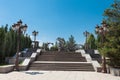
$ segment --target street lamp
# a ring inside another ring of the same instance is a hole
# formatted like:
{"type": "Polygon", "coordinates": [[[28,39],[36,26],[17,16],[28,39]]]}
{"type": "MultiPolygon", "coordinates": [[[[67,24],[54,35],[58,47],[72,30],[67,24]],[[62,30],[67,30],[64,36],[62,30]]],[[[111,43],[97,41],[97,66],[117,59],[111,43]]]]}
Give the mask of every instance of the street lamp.
{"type": "Polygon", "coordinates": [[[22,21],[20,19],[17,23],[12,25],[12,29],[17,32],[17,36],[18,34],[17,39],[17,51],[16,56],[15,67],[18,72],[19,70],[19,58],[20,44],[20,37],[21,33],[26,31],[27,27],[26,23],[25,25],[22,25],[22,21]]]}
{"type": "Polygon", "coordinates": [[[32,32],[32,34],[34,37],[34,49],[36,46],[36,36],[38,35],[38,31],[33,30],[35,31],[32,32]]]}
{"type": "MultiPolygon", "coordinates": [[[[102,26],[98,26],[97,24],[96,29],[97,30],[95,30],[97,34],[99,34],[101,37],[101,43],[103,44],[105,42],[105,38],[106,34],[108,31],[107,25],[106,22],[103,21],[101,24],[102,24],[102,26]]],[[[103,55],[102,64],[102,71],[103,73],[107,73],[106,63],[106,59],[105,55],[103,55]]]]}
{"type": "Polygon", "coordinates": [[[34,43],[36,40],[36,36],[38,35],[38,31],[35,31],[35,29],[32,33],[34,37],[34,43]]]}
{"type": "Polygon", "coordinates": [[[88,49],[87,39],[90,33],[87,31],[83,32],[83,33],[86,38],[85,45],[85,49],[88,49]]]}

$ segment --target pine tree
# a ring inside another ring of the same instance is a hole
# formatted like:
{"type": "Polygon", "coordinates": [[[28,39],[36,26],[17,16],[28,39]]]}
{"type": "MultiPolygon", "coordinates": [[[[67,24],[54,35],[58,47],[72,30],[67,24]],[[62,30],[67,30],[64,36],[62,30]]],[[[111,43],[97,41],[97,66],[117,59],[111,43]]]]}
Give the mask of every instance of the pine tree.
{"type": "Polygon", "coordinates": [[[67,40],[67,47],[69,51],[75,51],[76,45],[76,41],[75,41],[73,36],[71,35],[69,38],[68,42],[67,40]]]}
{"type": "MultiPolygon", "coordinates": [[[[17,36],[18,36],[16,32],[12,30],[11,26],[9,30],[8,29],[8,25],[7,25],[5,26],[0,27],[0,64],[1,64],[5,62],[5,57],[11,57],[16,54],[17,46],[17,36]]],[[[21,34],[21,50],[25,49],[23,48],[27,48],[31,47],[31,42],[32,44],[31,38],[27,36],[27,37],[23,34],[21,34]]]]}
{"type": "Polygon", "coordinates": [[[105,47],[101,49],[103,53],[104,52],[110,59],[109,64],[110,65],[114,67],[120,67],[120,1],[119,0],[115,0],[113,4],[112,3],[111,8],[105,10],[104,14],[105,18],[105,20],[107,23],[109,27],[109,31],[106,36],[106,42],[104,44],[105,47]]]}
{"type": "Polygon", "coordinates": [[[96,43],[95,38],[93,34],[90,34],[88,37],[87,42],[89,46],[90,49],[96,49],[96,43]]]}

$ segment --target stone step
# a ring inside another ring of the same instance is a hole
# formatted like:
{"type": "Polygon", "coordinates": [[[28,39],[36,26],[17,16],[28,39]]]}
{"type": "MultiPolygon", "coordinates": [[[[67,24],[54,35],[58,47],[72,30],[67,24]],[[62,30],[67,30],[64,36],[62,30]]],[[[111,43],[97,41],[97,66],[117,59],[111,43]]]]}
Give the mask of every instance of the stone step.
{"type": "Polygon", "coordinates": [[[49,51],[47,52],[43,52],[42,55],[68,55],[66,54],[71,55],[81,55],[81,53],[69,52],[60,52],[56,51],[56,52],[49,51]]]}
{"type": "Polygon", "coordinates": [[[69,65],[65,66],[67,65],[62,65],[50,64],[32,64],[31,67],[41,67],[48,66],[52,67],[50,66],[54,67],[82,67],[80,68],[84,67],[82,68],[89,67],[94,68],[90,65],[75,65],[73,66],[73,64],[69,65]]]}
{"type": "Polygon", "coordinates": [[[82,55],[77,53],[71,54],[73,53],[68,54],[70,53],[61,54],[63,53],[59,54],[60,53],[56,54],[51,54],[53,53],[47,54],[49,53],[45,54],[46,53],[40,55],[43,56],[77,56],[82,57],[82,55]]]}
{"type": "Polygon", "coordinates": [[[49,68],[51,69],[46,68],[48,69],[43,69],[35,67],[30,67],[30,70],[43,70],[50,71],[48,70],[53,71],[96,71],[93,69],[74,69],[76,68],[70,69],[66,68],[58,69],[59,68],[55,69],[56,68],[53,69],[49,68]]]}
{"type": "Polygon", "coordinates": [[[40,57],[42,58],[38,58],[37,61],[75,61],[79,62],[77,61],[82,62],[86,62],[86,59],[84,58],[53,58],[47,57],[49,58],[45,57],[40,57]]]}
{"type": "Polygon", "coordinates": [[[46,70],[61,71],[94,71],[94,69],[91,63],[86,61],[85,57],[82,57],[80,53],[70,52],[71,53],[65,52],[55,52],[49,51],[51,52],[45,52],[38,56],[35,62],[32,63],[29,68],[31,70],[46,70]]]}
{"type": "Polygon", "coordinates": [[[43,68],[35,67],[30,67],[30,70],[50,70],[55,71],[53,70],[58,71],[96,71],[94,69],[90,68],[45,68],[41,67],[43,68]]]}
{"type": "Polygon", "coordinates": [[[66,70],[71,71],[78,71],[76,70],[81,71],[94,71],[94,69],[91,63],[85,63],[87,64],[83,63],[82,64],[80,63],[33,63],[30,68],[30,70],[59,70],[68,71],[66,70]]]}

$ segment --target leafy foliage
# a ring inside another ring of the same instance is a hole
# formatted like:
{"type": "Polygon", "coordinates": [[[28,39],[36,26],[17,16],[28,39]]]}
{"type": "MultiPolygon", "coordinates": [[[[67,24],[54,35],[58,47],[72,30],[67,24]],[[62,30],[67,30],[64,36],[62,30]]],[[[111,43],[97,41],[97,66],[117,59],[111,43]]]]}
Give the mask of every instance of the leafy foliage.
{"type": "Polygon", "coordinates": [[[67,42],[64,38],[58,37],[57,39],[58,43],[57,41],[56,46],[57,46],[59,51],[64,51],[62,50],[67,51],[75,51],[77,44],[76,46],[76,41],[75,41],[73,36],[71,35],[68,40],[67,42]]]}
{"type": "Polygon", "coordinates": [[[50,44],[46,43],[43,43],[42,48],[46,51],[48,51],[49,50],[49,46],[48,45],[50,44]]]}
{"type": "Polygon", "coordinates": [[[72,37],[72,34],[67,42],[67,47],[69,51],[75,51],[76,47],[76,43],[73,36],[72,37]]]}
{"type": "Polygon", "coordinates": [[[58,41],[57,46],[58,46],[58,50],[61,51],[65,50],[66,46],[66,42],[64,38],[58,37],[57,40],[58,41]]]}
{"type": "Polygon", "coordinates": [[[49,49],[52,51],[58,51],[57,43],[56,41],[55,45],[54,45],[49,49]]]}
{"type": "Polygon", "coordinates": [[[102,53],[108,57],[110,58],[109,65],[110,65],[114,67],[119,67],[120,69],[120,1],[118,0],[114,1],[114,2],[111,6],[111,8],[105,10],[104,14],[105,18],[106,21],[109,27],[109,31],[105,38],[106,38],[106,41],[101,45],[105,47],[100,47],[100,49],[101,53],[102,53]]]}
{"type": "Polygon", "coordinates": [[[96,43],[95,38],[93,34],[90,34],[90,36],[88,36],[87,42],[89,46],[89,49],[96,49],[96,43]]]}
{"type": "MultiPolygon", "coordinates": [[[[16,54],[17,46],[17,33],[16,32],[12,30],[12,29],[11,27],[8,31],[8,26],[7,24],[4,28],[4,26],[0,27],[0,57],[1,61],[0,59],[0,64],[3,63],[4,63],[5,59],[5,57],[10,57],[16,54]]],[[[32,42],[29,36],[24,36],[22,33],[20,37],[21,39],[20,50],[24,49],[25,48],[29,48],[31,46],[31,42],[32,42]]]]}

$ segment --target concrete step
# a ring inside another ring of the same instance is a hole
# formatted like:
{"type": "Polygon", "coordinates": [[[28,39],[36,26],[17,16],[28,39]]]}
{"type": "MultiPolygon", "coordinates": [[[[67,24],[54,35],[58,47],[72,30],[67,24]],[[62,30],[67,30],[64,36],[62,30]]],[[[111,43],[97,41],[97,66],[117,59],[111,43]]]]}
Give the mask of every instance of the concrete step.
{"type": "Polygon", "coordinates": [[[42,58],[37,59],[37,61],[75,61],[79,62],[77,61],[82,62],[86,62],[86,59],[84,58],[53,58],[47,57],[49,58],[45,57],[40,57],[42,58]]]}
{"type": "Polygon", "coordinates": [[[53,68],[46,68],[48,69],[43,68],[45,69],[34,67],[30,67],[30,70],[41,70],[50,71],[48,70],[53,71],[96,71],[93,69],[77,69],[73,68],[73,69],[64,68],[60,69],[56,68],[51,69],[53,68]]]}
{"type": "Polygon", "coordinates": [[[83,63],[85,64],[77,63],[33,63],[30,68],[30,70],[55,70],[68,71],[66,70],[71,71],[78,71],[76,70],[81,71],[94,71],[94,69],[91,63],[85,63],[87,64],[83,63]]]}
{"type": "Polygon", "coordinates": [[[49,52],[45,52],[41,54],[41,55],[37,57],[36,61],[31,64],[29,68],[31,70],[46,70],[61,71],[94,71],[94,69],[91,63],[86,61],[85,57],[82,57],[80,53],[76,53],[72,52],[68,53],[69,52],[55,52],[51,51],[49,52]]]}

